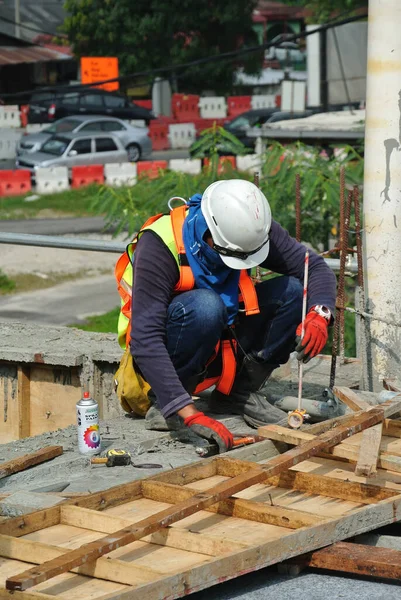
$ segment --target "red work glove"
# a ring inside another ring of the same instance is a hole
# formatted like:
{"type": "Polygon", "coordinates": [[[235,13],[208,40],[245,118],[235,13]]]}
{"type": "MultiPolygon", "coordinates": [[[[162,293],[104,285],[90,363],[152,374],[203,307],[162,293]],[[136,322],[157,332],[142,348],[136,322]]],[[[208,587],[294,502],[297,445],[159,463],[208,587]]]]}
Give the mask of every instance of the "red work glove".
{"type": "Polygon", "coordinates": [[[328,329],[329,321],[327,320],[312,309],[306,315],[304,327],[304,336],[301,341],[302,325],[301,323],[297,328],[296,333],[296,343],[297,358],[305,363],[322,351],[328,339],[328,329]]]}
{"type": "Polygon", "coordinates": [[[233,436],[229,430],[221,423],[207,416],[202,411],[197,413],[184,419],[184,424],[192,429],[199,436],[216,443],[218,445],[220,454],[229,450],[233,445],[233,436]]]}

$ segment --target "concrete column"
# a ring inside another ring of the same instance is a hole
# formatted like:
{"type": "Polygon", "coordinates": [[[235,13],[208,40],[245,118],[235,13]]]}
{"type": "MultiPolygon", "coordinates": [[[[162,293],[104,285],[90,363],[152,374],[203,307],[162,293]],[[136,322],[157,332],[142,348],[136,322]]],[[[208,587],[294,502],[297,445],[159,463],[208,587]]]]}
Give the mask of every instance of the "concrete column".
{"type": "Polygon", "coordinates": [[[365,139],[364,207],[364,258],[366,293],[366,308],[368,312],[389,322],[373,320],[368,321],[367,332],[368,358],[362,382],[364,389],[381,390],[383,377],[399,377],[401,370],[401,328],[395,324],[401,322],[401,33],[401,0],[369,0],[366,130],[365,139]]]}

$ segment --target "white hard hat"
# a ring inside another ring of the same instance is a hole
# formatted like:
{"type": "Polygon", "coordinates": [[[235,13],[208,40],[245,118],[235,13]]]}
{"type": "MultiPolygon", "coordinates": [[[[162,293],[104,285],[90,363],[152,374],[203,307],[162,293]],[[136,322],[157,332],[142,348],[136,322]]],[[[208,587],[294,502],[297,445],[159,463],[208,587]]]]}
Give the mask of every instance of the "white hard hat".
{"type": "Polygon", "coordinates": [[[215,182],[208,187],[203,194],[201,202],[201,209],[214,242],[214,248],[221,256],[222,261],[232,269],[246,269],[254,267],[262,263],[266,258],[269,252],[269,233],[271,225],[271,212],[269,204],[265,196],[257,186],[247,180],[234,179],[215,182]]]}

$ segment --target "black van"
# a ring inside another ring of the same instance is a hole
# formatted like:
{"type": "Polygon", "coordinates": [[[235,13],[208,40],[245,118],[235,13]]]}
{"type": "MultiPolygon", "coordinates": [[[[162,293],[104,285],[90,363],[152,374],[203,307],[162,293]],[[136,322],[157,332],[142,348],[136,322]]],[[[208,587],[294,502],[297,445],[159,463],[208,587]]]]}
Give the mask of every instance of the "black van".
{"type": "Polygon", "coordinates": [[[100,89],[83,88],[70,91],[49,91],[37,92],[32,95],[29,104],[28,123],[48,123],[67,116],[80,115],[99,115],[110,116],[128,120],[144,120],[147,126],[155,117],[151,111],[132,102],[126,97],[120,94],[108,92],[100,89]]]}

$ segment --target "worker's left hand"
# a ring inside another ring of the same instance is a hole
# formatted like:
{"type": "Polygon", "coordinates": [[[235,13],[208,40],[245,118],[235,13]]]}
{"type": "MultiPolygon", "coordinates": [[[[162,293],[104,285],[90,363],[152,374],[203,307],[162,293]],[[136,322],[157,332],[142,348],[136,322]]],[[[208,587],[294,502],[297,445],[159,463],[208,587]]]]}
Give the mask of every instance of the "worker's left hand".
{"type": "Polygon", "coordinates": [[[301,341],[302,324],[299,324],[296,331],[296,343],[297,359],[306,363],[312,358],[321,352],[326,344],[328,337],[328,329],[329,321],[311,309],[305,317],[304,336],[301,341]]]}

